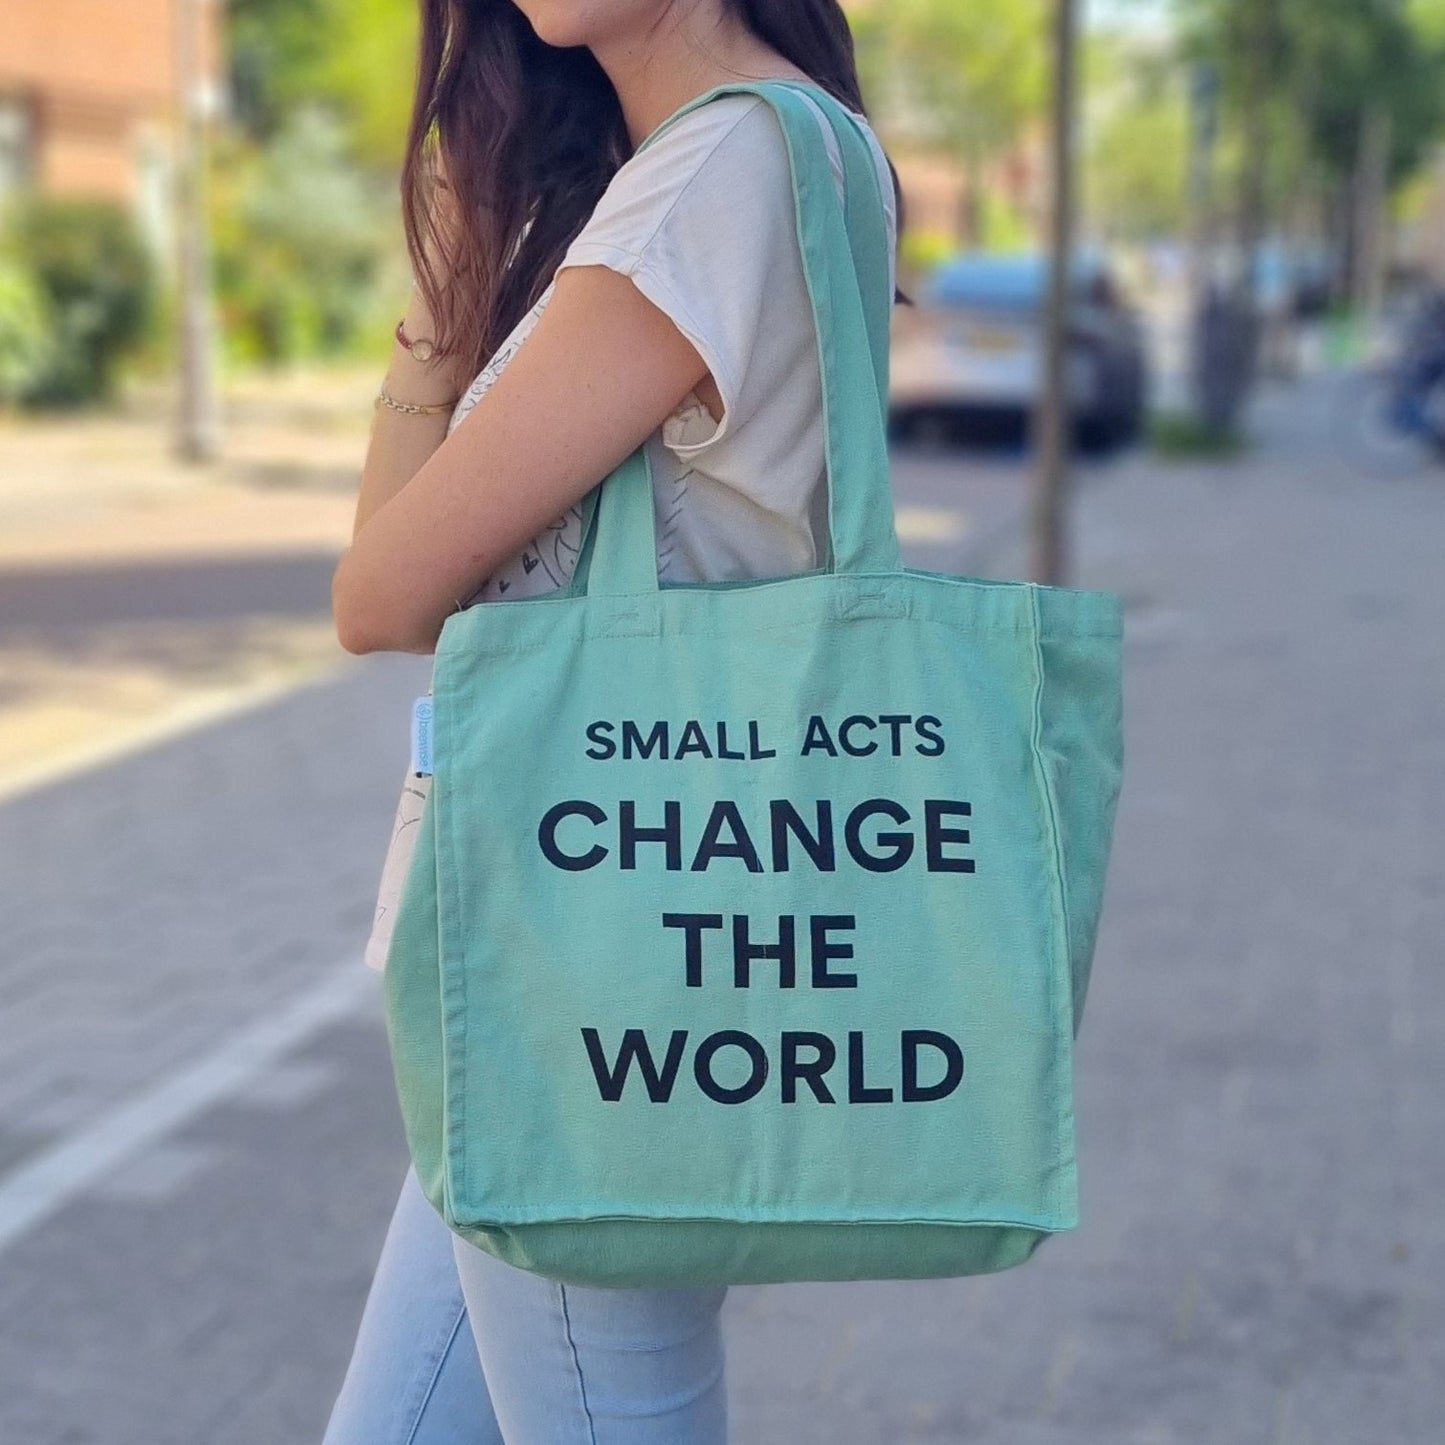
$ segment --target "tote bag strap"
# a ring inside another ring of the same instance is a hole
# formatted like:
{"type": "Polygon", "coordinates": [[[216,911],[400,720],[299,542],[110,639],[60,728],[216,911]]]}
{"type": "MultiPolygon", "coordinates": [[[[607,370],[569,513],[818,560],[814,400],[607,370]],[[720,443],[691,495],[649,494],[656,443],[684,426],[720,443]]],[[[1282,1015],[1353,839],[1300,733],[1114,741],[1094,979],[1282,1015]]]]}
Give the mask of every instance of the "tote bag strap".
{"type": "Polygon", "coordinates": [[[835,136],[844,167],[844,216],[855,266],[856,280],[866,320],[881,415],[886,429],[889,394],[890,334],[894,300],[890,271],[890,246],[880,178],[869,147],[856,120],[829,92],[819,86],[793,83],[819,106],[835,136]]]}
{"type": "MultiPolygon", "coordinates": [[[[743,90],[761,95],[777,112],[787,143],[800,248],[817,333],[822,381],[832,572],[853,574],[898,572],[901,563],[893,517],[886,430],[887,325],[891,309],[886,222],[874,160],[860,129],[820,87],[806,87],[834,130],[844,164],[845,194],[854,223],[851,232],[836,192],[824,137],[798,82],[768,81],[722,85],[695,98],[648,136],[645,145],[683,114],[720,94],[743,90]]],[[[588,498],[584,508],[584,541],[569,591],[601,595],[632,595],[659,591],[650,467],[644,445],[624,460],[588,498]]]]}
{"type": "Polygon", "coordinates": [[[815,82],[774,80],[723,84],[702,93],[671,114],[640,142],[634,154],[647,148],[682,117],[719,96],[731,93],[766,94],[766,89],[780,87],[805,94],[816,105],[835,136],[844,172],[844,217],[858,276],[885,419],[888,390],[889,339],[893,297],[889,284],[889,242],[878,173],[857,121],[830,92],[815,82]]]}
{"type": "Polygon", "coordinates": [[[819,110],[835,137],[843,169],[844,219],[867,325],[881,411],[886,427],[889,377],[890,330],[894,297],[890,281],[890,246],[879,178],[868,143],[854,118],[832,94],[818,84],[793,80],[722,85],[689,103],[657,128],[642,144],[647,145],[682,114],[718,94],[753,90],[764,85],[779,86],[806,95],[819,110]]]}

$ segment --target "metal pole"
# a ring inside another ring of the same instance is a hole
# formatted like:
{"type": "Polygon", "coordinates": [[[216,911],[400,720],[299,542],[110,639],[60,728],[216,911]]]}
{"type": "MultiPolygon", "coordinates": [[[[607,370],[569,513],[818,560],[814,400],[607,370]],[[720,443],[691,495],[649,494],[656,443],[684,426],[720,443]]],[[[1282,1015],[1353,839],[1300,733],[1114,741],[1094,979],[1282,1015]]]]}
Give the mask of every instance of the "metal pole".
{"type": "Polygon", "coordinates": [[[1202,307],[1211,273],[1213,225],[1213,160],[1218,128],[1219,76],[1211,65],[1200,63],[1194,67],[1191,77],[1191,133],[1188,192],[1189,264],[1188,297],[1191,317],[1198,315],[1202,307]]]}
{"type": "Polygon", "coordinates": [[[1220,79],[1214,65],[1202,62],[1195,65],[1191,77],[1191,134],[1188,201],[1189,209],[1189,269],[1182,331],[1185,390],[1190,410],[1201,425],[1208,426],[1214,413],[1210,359],[1206,354],[1206,327],[1214,281],[1214,154],[1218,136],[1220,79]]]}
{"type": "Polygon", "coordinates": [[[1389,165],[1392,142],[1392,117],[1382,106],[1375,104],[1367,110],[1362,120],[1355,198],[1356,270],[1354,281],[1354,300],[1358,311],[1362,340],[1369,346],[1383,300],[1386,263],[1386,212],[1389,194],[1389,165]]]}
{"type": "Polygon", "coordinates": [[[1071,423],[1067,381],[1069,301],[1075,206],[1074,144],[1077,64],[1077,0],[1055,0],[1052,30],[1053,92],[1051,151],[1051,198],[1049,228],[1049,286],[1043,340],[1043,385],[1036,417],[1038,468],[1031,515],[1032,577],[1038,583],[1062,586],[1067,570],[1064,531],[1071,423]]]}
{"type": "Polygon", "coordinates": [[[214,370],[208,237],[206,221],[206,125],[213,97],[202,68],[200,7],[211,0],[172,0],[176,71],[176,103],[179,144],[175,195],[178,250],[178,340],[179,362],[176,455],[185,462],[211,461],[219,450],[219,425],[214,370]]]}

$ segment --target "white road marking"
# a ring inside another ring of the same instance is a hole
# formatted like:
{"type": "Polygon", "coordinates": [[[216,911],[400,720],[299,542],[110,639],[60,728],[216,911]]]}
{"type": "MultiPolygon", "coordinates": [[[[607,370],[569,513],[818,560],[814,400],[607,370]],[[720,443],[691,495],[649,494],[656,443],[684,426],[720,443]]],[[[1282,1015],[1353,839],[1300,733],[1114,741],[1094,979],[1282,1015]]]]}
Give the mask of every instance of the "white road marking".
{"type": "Polygon", "coordinates": [[[119,760],[131,754],[264,705],[306,687],[331,680],[352,666],[352,659],[318,666],[304,675],[275,679],[188,699],[133,726],[113,728],[103,739],[0,775],[0,805],[33,790],[119,760]]]}
{"type": "Polygon", "coordinates": [[[103,1117],[59,1140],[0,1179],[0,1253],[150,1145],[166,1137],[220,1101],[237,1094],[283,1056],[330,1025],[359,1011],[365,1004],[379,997],[380,980],[358,957],[332,972],[280,1011],[234,1033],[193,1064],[175,1071],[103,1117]]]}

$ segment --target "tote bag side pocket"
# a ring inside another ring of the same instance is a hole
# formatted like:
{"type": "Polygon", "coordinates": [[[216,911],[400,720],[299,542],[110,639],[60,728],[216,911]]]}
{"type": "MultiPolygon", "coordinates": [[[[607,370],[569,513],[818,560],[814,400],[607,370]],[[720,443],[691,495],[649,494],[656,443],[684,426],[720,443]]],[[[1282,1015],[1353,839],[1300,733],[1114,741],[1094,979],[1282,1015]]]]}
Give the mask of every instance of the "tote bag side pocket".
{"type": "MultiPolygon", "coordinates": [[[[1070,619],[1061,609],[1037,617],[1036,643],[1039,680],[1036,746],[1057,846],[1074,1038],[1079,1032],[1091,973],[1122,774],[1122,607],[1113,594],[1095,594],[1089,600],[1098,615],[1070,619]]],[[[1070,599],[1056,592],[1050,599],[1056,606],[1070,599]]]]}

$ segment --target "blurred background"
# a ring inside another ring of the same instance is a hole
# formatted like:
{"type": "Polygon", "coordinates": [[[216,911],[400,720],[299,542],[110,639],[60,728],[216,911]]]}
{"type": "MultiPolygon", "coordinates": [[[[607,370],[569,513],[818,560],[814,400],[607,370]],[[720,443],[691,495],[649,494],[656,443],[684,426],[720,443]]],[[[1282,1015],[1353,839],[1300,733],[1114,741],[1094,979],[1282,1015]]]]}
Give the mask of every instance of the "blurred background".
{"type": "MultiPolygon", "coordinates": [[[[1445,243],[1445,0],[853,0],[850,11],[868,108],[906,191],[890,393],[898,531],[914,566],[1113,589],[1126,599],[1127,766],[1103,929],[1076,1064],[1083,1225],[1017,1272],[962,1281],[734,1290],[727,1307],[736,1439],[751,1442],[989,1441],[991,1445],[1425,1445],[1445,1438],[1445,1138],[1437,1103],[1445,1079],[1445,243]]],[[[332,631],[328,584],[349,532],[375,395],[410,281],[396,192],[417,42],[415,0],[3,0],[0,64],[0,1437],[29,1444],[319,1441],[406,1162],[375,978],[360,962],[426,658],[345,655],[332,631]]]]}

